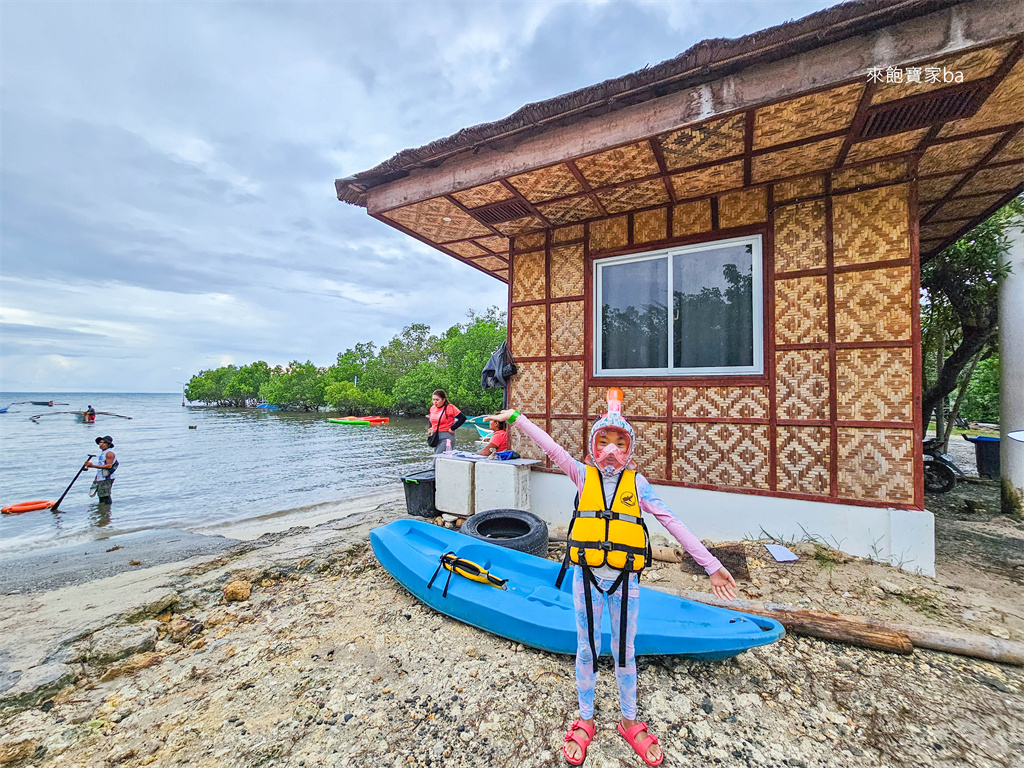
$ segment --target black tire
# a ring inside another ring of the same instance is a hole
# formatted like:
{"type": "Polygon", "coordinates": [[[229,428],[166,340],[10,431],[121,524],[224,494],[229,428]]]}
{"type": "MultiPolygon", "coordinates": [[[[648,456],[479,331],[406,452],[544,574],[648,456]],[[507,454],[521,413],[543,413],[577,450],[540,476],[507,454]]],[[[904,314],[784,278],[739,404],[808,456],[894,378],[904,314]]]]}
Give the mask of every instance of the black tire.
{"type": "Polygon", "coordinates": [[[931,493],[946,493],[952,490],[956,484],[956,474],[949,467],[934,461],[926,461],[924,465],[924,483],[925,491],[931,493]]]}
{"type": "Polygon", "coordinates": [[[548,550],[548,530],[545,522],[531,513],[516,509],[495,509],[481,512],[470,516],[459,530],[466,535],[504,547],[539,557],[545,557],[548,550]]]}

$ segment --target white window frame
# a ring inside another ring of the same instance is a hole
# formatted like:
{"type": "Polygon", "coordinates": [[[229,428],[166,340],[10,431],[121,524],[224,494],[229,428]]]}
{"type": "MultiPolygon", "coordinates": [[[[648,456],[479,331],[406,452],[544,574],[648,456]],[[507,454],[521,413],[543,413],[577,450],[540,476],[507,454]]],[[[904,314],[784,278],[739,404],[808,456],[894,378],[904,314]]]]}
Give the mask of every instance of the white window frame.
{"type": "Polygon", "coordinates": [[[752,235],[742,237],[709,241],[665,249],[594,260],[593,287],[595,299],[593,306],[593,377],[720,377],[760,375],[764,373],[764,324],[763,319],[764,285],[762,246],[762,235],[752,235]],[[752,290],[753,358],[751,366],[732,366],[676,368],[672,366],[674,345],[673,290],[674,283],[673,256],[736,245],[752,245],[752,290]],[[667,262],[667,288],[666,306],[670,315],[668,325],[668,367],[656,368],[601,369],[603,340],[602,323],[602,272],[604,267],[665,258],[667,262]]]}

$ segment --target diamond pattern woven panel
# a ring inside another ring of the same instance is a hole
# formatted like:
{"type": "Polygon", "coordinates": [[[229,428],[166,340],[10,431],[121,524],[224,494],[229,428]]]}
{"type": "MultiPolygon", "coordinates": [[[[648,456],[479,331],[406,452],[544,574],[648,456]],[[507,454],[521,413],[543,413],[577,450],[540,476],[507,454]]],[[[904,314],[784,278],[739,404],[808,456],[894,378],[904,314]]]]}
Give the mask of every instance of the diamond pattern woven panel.
{"type": "Polygon", "coordinates": [[[599,200],[609,214],[619,213],[669,202],[668,194],[662,179],[653,180],[597,193],[599,200]]]}
{"type": "Polygon", "coordinates": [[[854,421],[913,421],[913,370],[912,351],[908,348],[878,348],[872,349],[837,350],[837,416],[839,420],[854,421]]]}
{"type": "Polygon", "coordinates": [[[846,195],[838,195],[833,198],[833,224],[834,264],[840,266],[906,258],[910,257],[909,211],[909,189],[907,184],[868,190],[846,195]]]}
{"type": "Polygon", "coordinates": [[[573,458],[582,459],[585,453],[583,434],[583,419],[562,419],[552,418],[550,434],[554,441],[569,453],[573,458]]]}
{"type": "Polygon", "coordinates": [[[993,162],[999,163],[1013,161],[1019,161],[1024,159],[1024,129],[1020,129],[1010,140],[993,158],[993,162]]]}
{"type": "Polygon", "coordinates": [[[566,224],[600,216],[601,212],[591,198],[587,196],[581,196],[557,201],[546,204],[538,205],[538,209],[553,225],[566,224]]]}
{"type": "Polygon", "coordinates": [[[650,210],[634,213],[634,243],[642,243],[668,239],[667,224],[668,219],[667,208],[659,208],[650,210]]]}
{"type": "Polygon", "coordinates": [[[623,246],[628,244],[628,216],[618,216],[612,218],[596,221],[590,224],[590,247],[592,251],[606,250],[623,246]]]}
{"type": "Polygon", "coordinates": [[[508,269],[502,270],[495,270],[493,273],[496,277],[507,283],[509,278],[508,269]]]}
{"type": "Polygon", "coordinates": [[[514,251],[526,251],[538,249],[544,247],[546,242],[546,236],[544,231],[521,235],[515,237],[512,246],[514,251]]]}
{"type": "MultiPolygon", "coordinates": [[[[658,417],[665,417],[667,413],[667,389],[663,387],[621,387],[624,394],[622,410],[627,419],[633,416],[658,417]]],[[[589,413],[593,415],[603,415],[607,410],[606,393],[607,387],[590,387],[588,397],[588,404],[589,413]]]]}
{"type": "Polygon", "coordinates": [[[466,241],[467,242],[453,243],[446,245],[447,249],[464,257],[471,258],[488,254],[489,252],[472,242],[466,241]]]}
{"type": "Polygon", "coordinates": [[[826,237],[825,204],[821,199],[778,208],[775,212],[774,222],[775,230],[774,246],[775,252],[775,273],[826,267],[826,237]]]}
{"type": "Polygon", "coordinates": [[[513,255],[513,268],[512,301],[517,302],[545,299],[545,257],[544,252],[531,252],[513,255]]]}
{"type": "Polygon", "coordinates": [[[507,269],[507,263],[495,256],[489,256],[474,260],[473,263],[490,271],[503,270],[507,269]]]}
{"type": "Polygon", "coordinates": [[[777,344],[823,343],[828,342],[828,312],[827,281],[825,276],[776,280],[775,285],[775,327],[777,344]]]}
{"type": "Polygon", "coordinates": [[[736,227],[765,222],[767,218],[767,194],[765,188],[752,188],[722,195],[719,199],[719,226],[723,228],[736,227]]]}
{"type": "Polygon", "coordinates": [[[526,199],[533,203],[549,200],[555,198],[577,194],[583,192],[583,188],[566,165],[560,164],[511,177],[509,181],[526,199]]]}
{"type": "Polygon", "coordinates": [[[436,243],[465,239],[473,237],[491,235],[490,231],[447,199],[438,197],[384,213],[384,217],[436,243]]]}
{"type": "Polygon", "coordinates": [[[583,225],[573,225],[571,226],[566,226],[554,229],[552,233],[552,243],[563,243],[584,238],[585,231],[583,225]]]}
{"type": "Polygon", "coordinates": [[[510,245],[509,239],[501,236],[492,236],[485,238],[477,238],[476,242],[480,245],[492,252],[507,256],[510,245]]]}
{"type": "Polygon", "coordinates": [[[854,342],[909,339],[911,334],[911,272],[909,267],[898,267],[835,274],[836,342],[854,342]]]}
{"type": "Polygon", "coordinates": [[[824,176],[816,175],[778,183],[773,186],[773,195],[775,204],[791,200],[824,194],[824,176]]]}
{"type": "Polygon", "coordinates": [[[674,206],[673,213],[672,236],[679,237],[711,231],[711,200],[705,199],[688,203],[684,203],[674,206]]]}
{"type": "Polygon", "coordinates": [[[964,134],[1008,124],[1020,120],[1021,106],[1024,101],[1024,57],[1014,65],[1006,78],[997,86],[974,116],[945,124],[939,134],[940,137],[964,134]]]}
{"type": "Polygon", "coordinates": [[[945,176],[928,179],[923,179],[918,182],[918,186],[919,200],[923,202],[928,201],[934,201],[943,198],[963,177],[962,173],[954,175],[945,176]]]}
{"type": "Polygon", "coordinates": [[[991,192],[1005,192],[1020,184],[1024,176],[1024,165],[1018,164],[996,168],[984,168],[980,170],[958,191],[957,195],[970,195],[991,192]]]}
{"type": "Polygon", "coordinates": [[[756,184],[778,178],[830,168],[834,165],[843,142],[843,138],[836,138],[761,155],[754,157],[752,163],[752,179],[756,184]]]}
{"type": "Polygon", "coordinates": [[[452,197],[467,208],[474,208],[510,199],[514,196],[501,182],[492,182],[480,186],[452,193],[452,197]]]}
{"type": "Polygon", "coordinates": [[[830,430],[826,427],[781,426],[777,427],[777,490],[785,492],[819,495],[828,495],[830,490],[830,430]]]}
{"type": "Polygon", "coordinates": [[[876,104],[916,95],[945,87],[951,84],[943,81],[941,70],[945,69],[952,73],[961,72],[964,83],[988,77],[994,73],[1012,47],[1013,43],[1004,44],[960,53],[923,63],[915,64],[922,70],[919,74],[920,82],[882,83],[877,87],[871,103],[876,104]],[[940,72],[936,78],[930,77],[926,69],[936,69],[940,72]]]}
{"type": "Polygon", "coordinates": [[[511,308],[511,344],[514,355],[518,357],[541,357],[546,355],[547,351],[546,335],[547,331],[546,305],[525,305],[511,308]]]}
{"type": "Polygon", "coordinates": [[[776,352],[776,390],[777,412],[779,418],[789,420],[826,420],[829,415],[829,367],[827,350],[788,350],[776,352]]]}
{"type": "Polygon", "coordinates": [[[744,183],[743,161],[735,161],[698,170],[683,172],[670,177],[677,200],[698,197],[717,192],[742,187],[744,183]]]}
{"type": "Polygon", "coordinates": [[[584,383],[584,363],[580,361],[552,361],[551,366],[551,414],[582,414],[584,409],[583,401],[584,383]]]}
{"type": "Polygon", "coordinates": [[[833,190],[849,190],[859,186],[889,181],[900,181],[908,178],[907,166],[905,160],[886,160],[880,162],[843,170],[833,174],[833,190]]]}
{"type": "Polygon", "coordinates": [[[927,149],[919,162],[918,171],[919,175],[927,175],[968,169],[975,165],[994,145],[999,135],[986,135],[932,146],[927,149]]]}
{"type": "Polygon", "coordinates": [[[584,291],[584,247],[581,243],[563,246],[558,246],[551,249],[550,264],[550,276],[551,280],[550,293],[553,298],[582,295],[584,291]]]}
{"type": "MultiPolygon", "coordinates": [[[[509,444],[511,449],[520,454],[523,458],[532,459],[538,459],[544,462],[546,457],[542,450],[528,437],[521,430],[513,429],[510,432],[509,444]]],[[[544,426],[544,421],[539,419],[542,429],[544,426]]],[[[525,409],[519,408],[521,411],[525,409]]]]}
{"type": "Polygon", "coordinates": [[[853,163],[888,155],[897,154],[915,149],[929,129],[924,128],[914,131],[910,131],[881,138],[861,142],[853,145],[846,157],[846,163],[853,163]]]}
{"type": "Polygon", "coordinates": [[[968,198],[956,198],[942,205],[934,217],[935,221],[941,221],[954,219],[971,218],[979,215],[999,201],[1004,196],[1000,194],[993,194],[980,197],[968,198]]]}
{"type": "Polygon", "coordinates": [[[640,472],[650,480],[665,480],[667,476],[667,425],[663,422],[633,422],[636,443],[633,457],[639,468],[640,472]]]}
{"type": "Polygon", "coordinates": [[[507,222],[495,224],[493,227],[506,236],[513,236],[545,228],[545,224],[539,218],[532,216],[529,216],[507,222]]]}
{"type": "Polygon", "coordinates": [[[584,301],[573,301],[571,302],[557,302],[550,304],[551,334],[551,356],[571,356],[584,354],[584,301]]]}
{"type": "Polygon", "coordinates": [[[673,387],[673,417],[694,420],[726,418],[757,419],[768,419],[768,389],[761,387],[699,387],[695,388],[673,387]]]}
{"type": "MultiPolygon", "coordinates": [[[[509,403],[522,412],[531,413],[546,413],[546,390],[547,386],[546,375],[546,362],[522,362],[517,364],[518,374],[512,377],[510,385],[509,403]]],[[[519,431],[514,429],[510,431],[514,434],[519,431]]]]}
{"type": "Polygon", "coordinates": [[[576,167],[591,186],[595,188],[657,174],[660,170],[657,161],[649,144],[645,141],[577,159],[575,163],[576,167]]]}
{"type": "Polygon", "coordinates": [[[768,489],[769,460],[768,426],[764,425],[734,424],[698,424],[673,424],[673,480],[712,486],[768,489]]]}
{"type": "Polygon", "coordinates": [[[767,106],[756,110],[754,124],[754,148],[759,149],[847,128],[852,121],[864,88],[864,83],[854,83],[818,93],[767,106]]]}
{"type": "Polygon", "coordinates": [[[744,154],[744,132],[745,128],[744,113],[735,115],[696,126],[682,129],[661,137],[659,141],[668,171],[675,170],[694,165],[721,160],[727,157],[744,154]]]}
{"type": "Polygon", "coordinates": [[[862,500],[871,500],[905,504],[914,502],[913,464],[915,451],[912,429],[866,429],[841,427],[838,431],[838,488],[840,497],[862,500]]]}

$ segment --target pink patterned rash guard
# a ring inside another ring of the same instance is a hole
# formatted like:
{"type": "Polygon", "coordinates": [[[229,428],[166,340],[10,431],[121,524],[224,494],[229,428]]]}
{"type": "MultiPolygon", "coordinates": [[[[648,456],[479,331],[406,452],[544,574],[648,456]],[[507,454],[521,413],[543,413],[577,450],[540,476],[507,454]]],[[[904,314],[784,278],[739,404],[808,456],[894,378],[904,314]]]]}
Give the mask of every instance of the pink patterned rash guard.
{"type": "MultiPolygon", "coordinates": [[[[694,534],[682,523],[657,495],[648,480],[637,472],[636,481],[642,510],[652,515],[666,528],[685,550],[710,575],[722,568],[721,562],[713,556],[694,534]]],[[[582,494],[587,465],[574,459],[542,429],[533,423],[525,416],[520,415],[515,419],[514,426],[522,429],[575,484],[582,494]]]]}

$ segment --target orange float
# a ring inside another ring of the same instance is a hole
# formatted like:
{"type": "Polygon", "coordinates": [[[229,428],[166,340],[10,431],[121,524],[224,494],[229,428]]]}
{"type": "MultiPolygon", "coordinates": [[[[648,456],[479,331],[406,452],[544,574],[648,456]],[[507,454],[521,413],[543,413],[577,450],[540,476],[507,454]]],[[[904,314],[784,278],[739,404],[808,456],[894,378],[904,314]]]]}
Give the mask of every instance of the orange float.
{"type": "Polygon", "coordinates": [[[54,501],[37,500],[33,501],[23,502],[7,506],[0,509],[0,513],[7,514],[18,514],[26,512],[50,508],[54,505],[54,501]]]}

